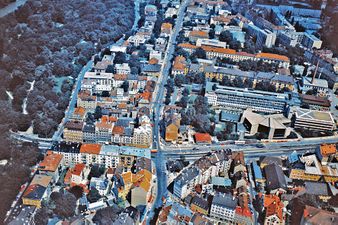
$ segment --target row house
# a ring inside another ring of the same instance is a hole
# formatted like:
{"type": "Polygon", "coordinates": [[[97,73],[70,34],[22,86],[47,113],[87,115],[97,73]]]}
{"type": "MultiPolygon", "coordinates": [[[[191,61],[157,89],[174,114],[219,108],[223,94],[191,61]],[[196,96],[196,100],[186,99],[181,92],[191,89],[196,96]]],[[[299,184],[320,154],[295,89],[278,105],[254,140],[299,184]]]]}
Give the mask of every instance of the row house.
{"type": "MultiPolygon", "coordinates": [[[[205,46],[200,47],[205,50],[208,59],[221,58],[225,58],[230,59],[236,62],[238,62],[246,60],[250,60],[255,61],[262,60],[263,62],[271,64],[271,63],[275,63],[279,65],[281,67],[288,68],[290,64],[290,59],[287,57],[283,55],[274,54],[270,53],[265,53],[251,54],[244,52],[236,52],[236,50],[225,48],[224,48],[205,46]]],[[[197,46],[187,43],[182,43],[178,45],[190,53],[192,53],[195,49],[199,48],[197,46]]]]}

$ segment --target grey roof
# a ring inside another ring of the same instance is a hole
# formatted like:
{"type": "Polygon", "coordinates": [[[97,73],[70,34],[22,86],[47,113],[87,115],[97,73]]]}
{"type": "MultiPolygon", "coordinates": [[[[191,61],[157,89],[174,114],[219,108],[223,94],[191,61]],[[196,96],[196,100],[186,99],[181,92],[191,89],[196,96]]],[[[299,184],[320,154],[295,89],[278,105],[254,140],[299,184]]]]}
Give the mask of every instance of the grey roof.
{"type": "Polygon", "coordinates": [[[264,169],[266,176],[267,189],[269,190],[269,191],[278,189],[280,188],[286,190],[287,188],[286,179],[281,167],[275,164],[270,164],[266,166],[265,165],[264,169]]]}
{"type": "Polygon", "coordinates": [[[306,193],[314,195],[325,195],[325,196],[329,195],[328,187],[326,183],[314,182],[306,181],[305,184],[306,193]]]}
{"type": "Polygon", "coordinates": [[[124,130],[124,135],[127,136],[132,136],[133,132],[133,129],[129,127],[126,127],[124,130]]]}
{"type": "Polygon", "coordinates": [[[129,124],[134,120],[131,118],[127,118],[127,117],[125,118],[119,118],[116,123],[115,126],[129,127],[129,124]]]}
{"type": "Polygon", "coordinates": [[[275,164],[281,166],[282,166],[282,162],[281,158],[277,157],[269,156],[261,156],[260,159],[260,163],[269,164],[275,164]]]}
{"type": "Polygon", "coordinates": [[[83,132],[90,133],[95,133],[95,125],[93,124],[85,124],[83,128],[83,132]]]}
{"type": "Polygon", "coordinates": [[[226,111],[222,110],[220,116],[220,121],[233,121],[238,122],[240,118],[241,114],[240,116],[240,113],[226,111]]]}
{"type": "Polygon", "coordinates": [[[262,72],[258,72],[256,76],[257,79],[269,80],[273,81],[277,81],[283,83],[294,84],[294,80],[292,76],[283,75],[272,73],[262,72]]]}
{"type": "Polygon", "coordinates": [[[234,69],[222,67],[206,66],[204,70],[207,74],[207,72],[219,73],[228,75],[233,76],[237,76],[250,78],[254,78],[254,72],[248,72],[237,69],[234,69]]]}
{"type": "Polygon", "coordinates": [[[190,167],[184,171],[174,180],[175,184],[182,186],[186,184],[196,177],[199,174],[199,170],[195,167],[190,167]]]}
{"type": "Polygon", "coordinates": [[[143,64],[141,67],[141,71],[144,72],[160,72],[161,68],[161,65],[157,64],[151,65],[153,64],[143,64]]]}
{"type": "Polygon", "coordinates": [[[230,209],[235,209],[238,203],[238,198],[236,198],[232,195],[229,193],[219,193],[218,191],[214,197],[212,203],[212,205],[216,205],[222,207],[230,209]]]}
{"type": "Polygon", "coordinates": [[[205,200],[197,196],[194,196],[191,202],[191,204],[193,204],[205,210],[208,210],[209,208],[209,206],[208,201],[205,200]]]}

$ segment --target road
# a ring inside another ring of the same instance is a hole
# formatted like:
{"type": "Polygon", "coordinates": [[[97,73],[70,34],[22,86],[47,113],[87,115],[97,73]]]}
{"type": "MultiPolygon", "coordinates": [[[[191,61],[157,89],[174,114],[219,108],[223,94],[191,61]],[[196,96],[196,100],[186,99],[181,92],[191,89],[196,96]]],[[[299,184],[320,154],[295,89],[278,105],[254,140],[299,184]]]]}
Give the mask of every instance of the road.
{"type": "Polygon", "coordinates": [[[0,18],[5,16],[15,11],[21,6],[27,2],[27,0],[16,0],[15,2],[11,3],[5,7],[1,8],[0,11],[0,18]]]}
{"type": "Polygon", "coordinates": [[[169,71],[171,66],[171,62],[175,48],[175,41],[182,26],[184,17],[184,13],[187,6],[189,0],[185,0],[181,5],[178,12],[174,28],[169,38],[168,43],[159,78],[153,94],[155,96],[152,109],[153,113],[153,119],[154,123],[153,132],[153,148],[157,149],[157,153],[154,161],[155,161],[157,180],[157,193],[155,201],[149,214],[147,225],[154,216],[154,209],[160,207],[162,204],[162,197],[167,197],[167,183],[166,168],[165,159],[161,148],[160,141],[159,123],[161,114],[160,111],[162,106],[164,90],[164,86],[166,83],[169,75],[169,71]]]}
{"type": "Polygon", "coordinates": [[[318,145],[326,143],[338,143],[338,137],[334,136],[333,137],[313,138],[309,138],[298,141],[283,142],[277,143],[265,143],[262,147],[258,147],[254,144],[238,145],[222,145],[218,144],[210,145],[201,145],[189,146],[173,147],[167,146],[162,149],[162,151],[166,158],[174,159],[178,159],[181,155],[186,157],[186,159],[192,160],[197,159],[202,156],[210,152],[228,148],[234,151],[244,151],[246,158],[257,158],[263,155],[276,156],[287,155],[293,151],[297,151],[299,153],[305,153],[303,152],[314,150],[318,145]]]}

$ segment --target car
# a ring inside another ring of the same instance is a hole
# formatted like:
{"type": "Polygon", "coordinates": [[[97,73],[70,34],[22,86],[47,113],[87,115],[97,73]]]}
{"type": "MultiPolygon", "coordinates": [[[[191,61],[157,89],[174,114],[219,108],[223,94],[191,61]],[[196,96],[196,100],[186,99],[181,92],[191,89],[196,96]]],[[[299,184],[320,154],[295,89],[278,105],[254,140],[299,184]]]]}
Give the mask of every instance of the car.
{"type": "Polygon", "coordinates": [[[338,110],[338,105],[337,106],[336,104],[335,109],[338,110]]]}
{"type": "Polygon", "coordinates": [[[263,148],[266,147],[262,144],[256,144],[255,146],[258,148],[263,148]]]}

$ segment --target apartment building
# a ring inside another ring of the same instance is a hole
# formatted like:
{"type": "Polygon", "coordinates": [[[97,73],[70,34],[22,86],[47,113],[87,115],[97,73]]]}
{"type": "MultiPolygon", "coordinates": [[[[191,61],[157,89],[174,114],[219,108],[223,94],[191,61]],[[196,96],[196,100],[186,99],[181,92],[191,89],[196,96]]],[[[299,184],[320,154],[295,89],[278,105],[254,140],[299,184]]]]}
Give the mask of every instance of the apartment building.
{"type": "Polygon", "coordinates": [[[307,129],[315,131],[330,131],[334,130],[335,126],[335,123],[333,117],[331,113],[327,111],[320,111],[308,109],[298,108],[294,110],[295,122],[294,127],[297,128],[301,128],[307,130],[307,129]]]}
{"type": "Polygon", "coordinates": [[[248,108],[252,108],[252,110],[257,112],[272,113],[284,112],[288,105],[294,105],[298,103],[293,100],[292,96],[288,94],[253,90],[251,89],[222,86],[211,82],[207,82],[206,88],[206,92],[205,96],[208,100],[208,103],[213,106],[217,106],[221,108],[227,108],[244,110],[248,108]]]}
{"type": "Polygon", "coordinates": [[[83,142],[83,132],[82,130],[84,123],[80,121],[69,121],[64,125],[63,134],[63,139],[68,142],[83,142]]]}

